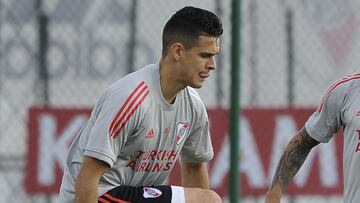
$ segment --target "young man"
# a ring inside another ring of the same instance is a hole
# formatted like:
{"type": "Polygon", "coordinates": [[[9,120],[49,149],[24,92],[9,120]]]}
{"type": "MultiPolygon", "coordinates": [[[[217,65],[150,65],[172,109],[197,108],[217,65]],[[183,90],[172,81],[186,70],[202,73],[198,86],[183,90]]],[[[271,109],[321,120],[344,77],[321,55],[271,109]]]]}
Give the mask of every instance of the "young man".
{"type": "Polygon", "coordinates": [[[354,203],[360,201],[360,176],[358,175],[360,167],[360,74],[343,78],[334,83],[325,94],[316,112],[313,113],[298,134],[293,137],[286,148],[280,160],[276,170],[272,184],[266,195],[265,203],[279,203],[283,191],[302,165],[306,158],[312,148],[320,143],[328,142],[336,132],[343,128],[344,132],[344,149],[343,153],[344,167],[344,203],[354,203]]]}
{"type": "Polygon", "coordinates": [[[163,32],[163,46],[162,57],[159,64],[152,64],[126,76],[109,87],[95,106],[89,119],[82,128],[72,144],[68,155],[59,197],[61,202],[103,202],[164,203],[195,203],[202,202],[213,203],[221,202],[221,198],[214,192],[210,190],[206,164],[213,156],[213,151],[210,138],[208,117],[204,106],[199,96],[193,88],[200,88],[216,67],[215,57],[219,52],[219,38],[223,32],[221,21],[215,14],[202,9],[191,7],[186,7],[174,13],[165,26],[163,32]],[[182,186],[167,186],[161,185],[168,176],[176,162],[178,157],[181,157],[181,166],[182,186]]]}

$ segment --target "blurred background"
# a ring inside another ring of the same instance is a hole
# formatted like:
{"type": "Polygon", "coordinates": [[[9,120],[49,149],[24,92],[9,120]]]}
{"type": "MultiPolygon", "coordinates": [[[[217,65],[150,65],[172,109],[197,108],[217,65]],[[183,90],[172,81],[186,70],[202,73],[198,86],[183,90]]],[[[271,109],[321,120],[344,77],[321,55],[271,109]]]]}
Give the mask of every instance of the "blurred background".
{"type": "MultiPolygon", "coordinates": [[[[228,114],[230,99],[231,49],[231,0],[168,1],[164,0],[0,0],[0,203],[11,202],[57,202],[57,194],[68,146],[76,133],[88,116],[92,107],[106,87],[126,74],[151,63],[158,63],[161,55],[161,35],[163,26],[173,13],[188,4],[215,12],[223,21],[224,33],[221,39],[221,53],[217,59],[218,68],[199,92],[208,110],[215,153],[215,158],[209,163],[210,185],[227,201],[228,197],[229,145],[228,114]]],[[[240,164],[241,202],[262,202],[264,193],[269,186],[278,160],[286,144],[316,108],[326,90],[336,79],[359,71],[360,58],[356,53],[360,53],[359,19],[360,0],[297,0],[293,1],[279,0],[264,1],[256,0],[241,0],[241,51],[238,55],[241,61],[240,80],[240,101],[241,109],[240,130],[240,164]]],[[[342,135],[338,134],[329,144],[323,144],[314,150],[287,190],[283,202],[328,202],[342,202],[342,135]]],[[[175,175],[169,178],[168,183],[178,184],[180,179],[175,175]]],[[[178,174],[178,168],[172,174],[178,174]]]]}

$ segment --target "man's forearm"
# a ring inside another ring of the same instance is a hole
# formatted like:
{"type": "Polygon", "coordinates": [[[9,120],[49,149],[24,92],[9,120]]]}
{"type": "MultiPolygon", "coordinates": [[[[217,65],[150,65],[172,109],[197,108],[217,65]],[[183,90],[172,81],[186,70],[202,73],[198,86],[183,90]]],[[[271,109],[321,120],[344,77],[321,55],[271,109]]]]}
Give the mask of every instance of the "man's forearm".
{"type": "Polygon", "coordinates": [[[93,187],[91,187],[88,185],[84,186],[77,187],[76,192],[76,194],[75,199],[76,203],[97,203],[98,201],[98,191],[97,186],[93,187]]]}
{"type": "Polygon", "coordinates": [[[206,189],[209,189],[209,181],[207,169],[205,164],[198,164],[200,165],[189,163],[182,163],[182,186],[185,187],[194,187],[206,189]]]}
{"type": "Polygon", "coordinates": [[[208,176],[204,175],[196,175],[192,176],[188,176],[182,180],[183,183],[181,184],[185,187],[193,187],[205,189],[209,189],[209,181],[208,176]]]}
{"type": "Polygon", "coordinates": [[[284,190],[303,164],[311,149],[319,143],[311,138],[303,128],[289,143],[282,156],[277,167],[270,190],[270,191],[274,189],[274,187],[278,187],[280,193],[282,194],[284,190]]]}
{"type": "Polygon", "coordinates": [[[88,157],[85,156],[82,167],[81,168],[76,181],[75,190],[75,199],[76,203],[97,203],[98,201],[98,186],[99,180],[103,173],[108,169],[108,165],[104,162],[101,161],[94,158],[88,157]]]}
{"type": "Polygon", "coordinates": [[[76,182],[76,186],[75,201],[77,203],[97,203],[98,201],[98,188],[97,186],[98,182],[97,180],[90,177],[86,176],[81,177],[81,172],[76,182]]]}

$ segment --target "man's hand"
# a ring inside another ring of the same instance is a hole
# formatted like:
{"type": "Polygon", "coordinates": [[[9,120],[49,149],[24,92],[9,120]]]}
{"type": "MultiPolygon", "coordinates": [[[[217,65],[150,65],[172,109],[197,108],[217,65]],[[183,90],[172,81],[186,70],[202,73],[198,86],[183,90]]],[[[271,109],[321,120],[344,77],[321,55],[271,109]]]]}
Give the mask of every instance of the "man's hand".
{"type": "Polygon", "coordinates": [[[85,156],[76,181],[75,192],[75,199],[76,203],[97,203],[98,201],[98,183],[101,177],[109,167],[105,162],[98,160],[94,158],[85,156]]]}

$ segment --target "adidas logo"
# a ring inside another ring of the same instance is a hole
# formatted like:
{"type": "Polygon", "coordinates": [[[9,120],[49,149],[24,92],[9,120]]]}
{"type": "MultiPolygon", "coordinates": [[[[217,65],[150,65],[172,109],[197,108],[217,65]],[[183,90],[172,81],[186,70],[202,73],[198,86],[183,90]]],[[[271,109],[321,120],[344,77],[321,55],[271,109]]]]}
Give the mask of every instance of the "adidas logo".
{"type": "Polygon", "coordinates": [[[146,138],[151,138],[155,136],[155,131],[152,129],[150,129],[147,133],[145,137],[146,138]]]}

